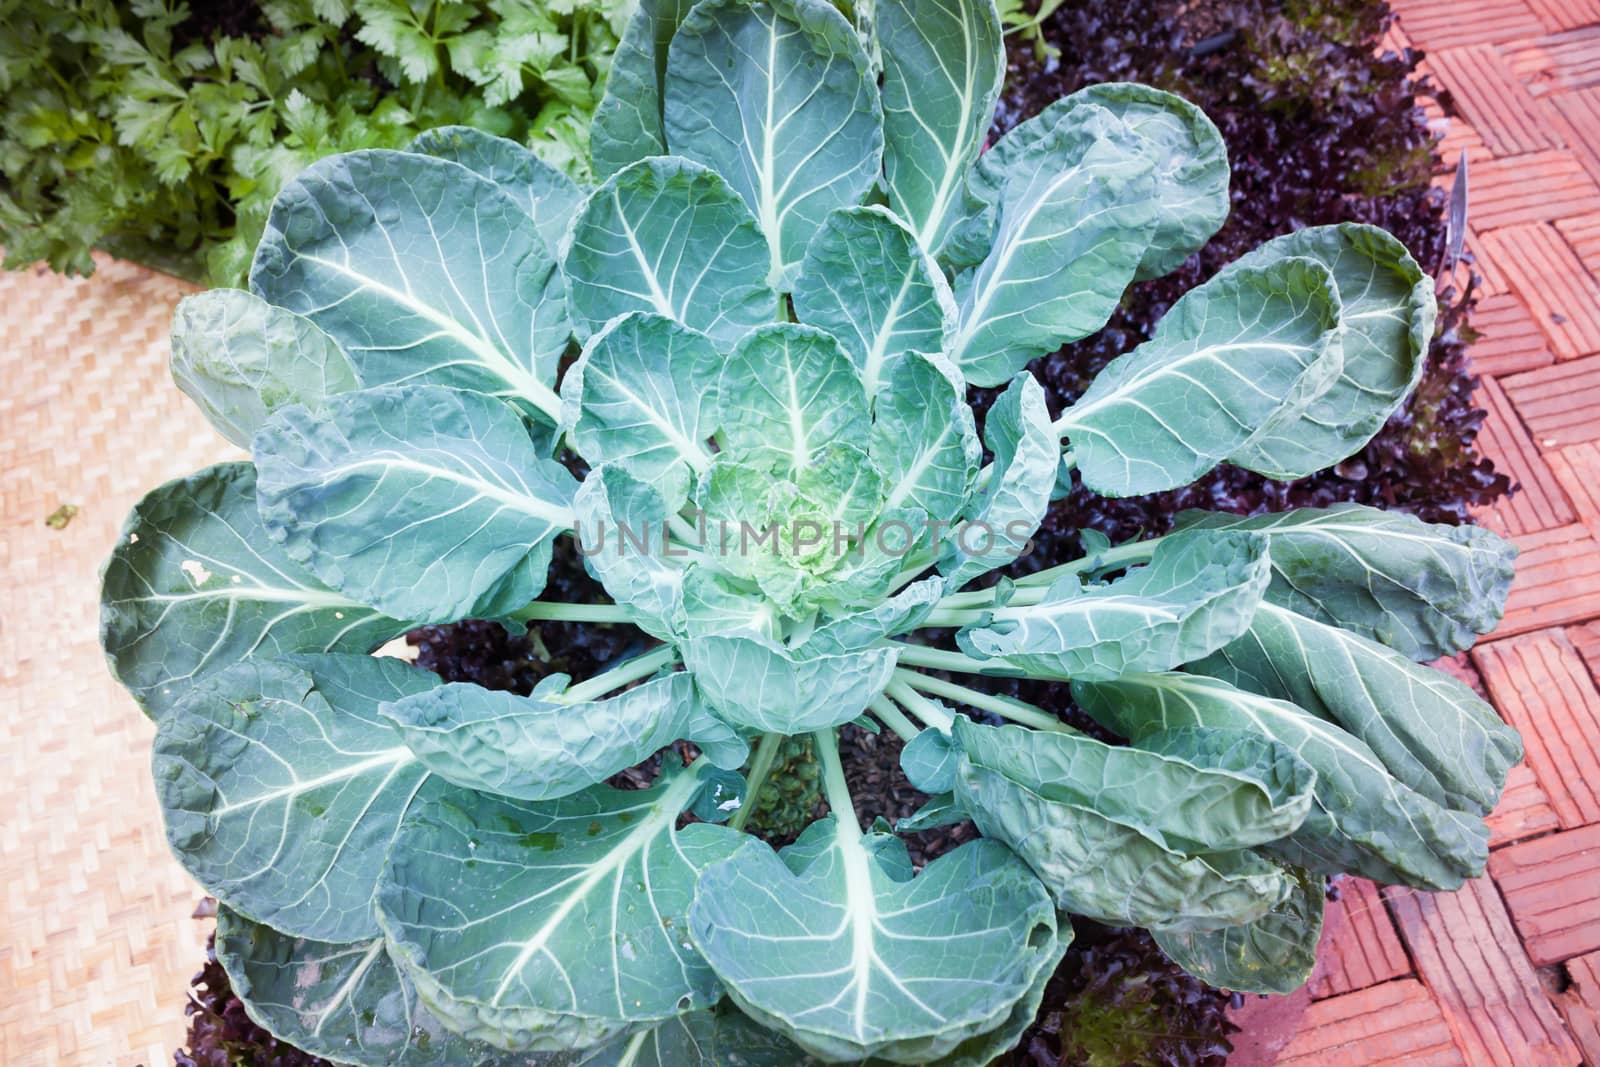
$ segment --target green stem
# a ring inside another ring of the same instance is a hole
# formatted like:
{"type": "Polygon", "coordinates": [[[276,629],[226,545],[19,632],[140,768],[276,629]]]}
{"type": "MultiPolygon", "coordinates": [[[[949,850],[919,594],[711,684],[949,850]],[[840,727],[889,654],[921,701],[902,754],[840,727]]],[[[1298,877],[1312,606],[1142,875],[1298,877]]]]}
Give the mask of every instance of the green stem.
{"type": "Polygon", "coordinates": [[[673,646],[665,645],[633,658],[620,665],[568,688],[559,698],[566,703],[578,703],[596,699],[640,679],[647,677],[676,660],[677,652],[673,646]]]}
{"type": "Polygon", "coordinates": [[[1014,722],[1037,729],[1069,733],[1071,728],[1044,709],[1015,699],[981,692],[955,683],[909,671],[897,670],[893,674],[895,680],[941,697],[978,709],[988,711],[1014,722]]]}
{"type": "Polygon", "coordinates": [[[1005,664],[979,660],[961,653],[905,643],[898,643],[898,662],[905,665],[970,674],[1017,677],[1023,675],[1020,670],[1005,664]]]}
{"type": "Polygon", "coordinates": [[[774,732],[769,732],[762,735],[757,744],[746,779],[747,784],[743,803],[729,820],[729,826],[736,831],[742,831],[756,805],[757,795],[770,771],[784,740],[784,735],[774,732]]]}
{"type": "Polygon", "coordinates": [[[885,696],[879,696],[869,704],[869,708],[880,721],[904,741],[909,741],[921,732],[897,706],[885,696]]]}
{"type": "MultiPolygon", "coordinates": [[[[1016,589],[1010,603],[1020,606],[1038,603],[1043,594],[1043,589],[1061,577],[1093,570],[1118,568],[1148,561],[1163,538],[1159,537],[1114,547],[1103,552],[1086,556],[1015,580],[1016,589]],[[1039,592],[1031,591],[1037,587],[1039,592]]],[[[996,607],[996,589],[988,588],[944,597],[937,606],[935,612],[947,612],[953,610],[996,607]]]]}
{"type": "Polygon", "coordinates": [[[613,604],[576,604],[535,601],[512,614],[511,618],[521,622],[556,621],[583,623],[602,623],[606,624],[631,622],[632,616],[624,606],[613,604]]]}
{"type": "Polygon", "coordinates": [[[899,677],[903,672],[896,670],[895,676],[886,689],[887,694],[902,705],[928,725],[945,733],[949,733],[953,725],[953,715],[933,703],[910,687],[903,678],[899,677]]]}
{"type": "Polygon", "coordinates": [[[852,798],[844,774],[837,743],[837,731],[831,728],[813,733],[814,742],[822,767],[822,781],[824,793],[830,808],[837,820],[841,837],[857,841],[861,836],[861,829],[855,814],[852,798]]]}

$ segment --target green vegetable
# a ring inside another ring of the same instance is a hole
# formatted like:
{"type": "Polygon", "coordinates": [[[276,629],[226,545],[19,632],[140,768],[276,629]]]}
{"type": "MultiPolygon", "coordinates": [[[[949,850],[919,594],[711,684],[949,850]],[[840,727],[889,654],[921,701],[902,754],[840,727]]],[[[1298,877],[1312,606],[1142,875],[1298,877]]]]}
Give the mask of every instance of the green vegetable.
{"type": "MultiPolygon", "coordinates": [[[[0,240],[10,269],[46,260],[54,270],[90,274],[95,247],[197,280],[225,286],[242,282],[276,193],[295,173],[323,156],[363,148],[403,148],[423,131],[460,124],[482,127],[532,146],[546,163],[579,177],[587,172],[587,121],[599,98],[607,63],[631,10],[627,0],[242,0],[218,16],[177,0],[0,0],[0,221],[0,240]],[[209,28],[229,18],[244,24],[234,36],[209,28]]],[[[477,169],[494,163],[452,154],[447,135],[418,147],[477,169]]]]}
{"type": "Polygon", "coordinates": [[[1452,888],[1484,868],[1484,823],[1521,744],[1474,694],[1412,661],[1462,650],[1500,618],[1513,550],[1497,538],[1354,508],[1259,518],[1192,515],[1168,538],[1116,546],[989,588],[965,588],[1026,553],[1064,467],[1108,494],[1172,488],[1224,461],[1270,469],[1342,459],[1403,399],[1433,312],[1431,289],[1402,248],[1366,227],[1322,228],[1276,241],[1180,300],[1164,325],[1053,421],[1026,360],[1102,325],[1129,282],[1182,261],[1222,220],[1227,188],[1216,131],[1187,103],[1139,86],[1100,86],[1068,99],[971,162],[1001,59],[988,0],[949,0],[918,19],[893,4],[855,21],[821,0],[641,5],[595,127],[603,184],[570,187],[515,144],[465,129],[315,163],[278,196],[244,293],[210,293],[185,306],[174,330],[178,378],[223,432],[251,441],[254,464],[215,468],[147,497],[107,566],[104,640],[115,669],[159,723],[156,769],[173,847],[227,910],[221,950],[255,1016],[277,1032],[358,1064],[401,1062],[425,1036],[464,1062],[589,1063],[988,1063],[1026,1028],[1071,934],[1059,911],[1148,928],[1185,968],[1235,990],[1288,990],[1308,976],[1320,918],[1315,874],[1348,871],[1416,887],[1452,888]],[[552,675],[527,698],[439,680],[369,652],[411,624],[469,617],[638,626],[641,651],[587,680],[552,675]],[[970,818],[985,835],[915,871],[894,826],[858,823],[839,754],[838,728],[856,720],[904,738],[903,771],[930,801],[903,829],[970,818]],[[1069,679],[1082,706],[1130,743],[1112,746],[1072,730],[1051,710],[993,694],[985,677],[1069,679]],[[538,600],[556,538],[573,537],[611,604],[538,600]],[[977,437],[969,381],[1009,382],[977,437]],[[905,88],[932,55],[948,78],[924,97],[905,88]],[[662,768],[645,791],[605,784],[641,763],[662,768]],[[338,981],[322,1034],[289,1009],[318,1003],[338,981]],[[792,786],[819,780],[830,815],[792,786]]]}

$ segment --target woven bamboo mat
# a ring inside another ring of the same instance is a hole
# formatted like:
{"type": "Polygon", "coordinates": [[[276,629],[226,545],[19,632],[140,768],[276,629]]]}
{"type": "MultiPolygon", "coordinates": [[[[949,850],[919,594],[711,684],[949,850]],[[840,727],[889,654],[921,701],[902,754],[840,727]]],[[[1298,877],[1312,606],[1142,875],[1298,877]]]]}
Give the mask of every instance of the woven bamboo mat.
{"type": "Polygon", "coordinates": [[[96,637],[98,571],[125,514],[143,490],[232,453],[170,382],[166,369],[168,321],[185,284],[124,263],[102,260],[91,280],[67,280],[42,271],[0,272],[0,693],[0,1005],[0,1062],[8,1066],[169,1064],[182,1038],[186,982],[201,960],[205,928],[189,917],[200,892],[168,854],[147,765],[152,728],[107,673],[96,637]],[[64,528],[54,530],[45,520],[63,504],[80,509],[64,528]]]}

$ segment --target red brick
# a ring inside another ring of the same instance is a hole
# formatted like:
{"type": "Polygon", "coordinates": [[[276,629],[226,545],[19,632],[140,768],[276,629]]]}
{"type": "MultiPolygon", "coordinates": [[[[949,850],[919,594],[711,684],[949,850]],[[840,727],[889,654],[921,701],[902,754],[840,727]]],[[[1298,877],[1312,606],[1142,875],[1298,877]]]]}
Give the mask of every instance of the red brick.
{"type": "Polygon", "coordinates": [[[1491,833],[1490,846],[1495,849],[1526,838],[1560,829],[1560,824],[1556,814],[1536,777],[1526,763],[1518,763],[1509,773],[1501,800],[1486,821],[1491,833]]]}
{"type": "Polygon", "coordinates": [[[1600,622],[1592,622],[1584,625],[1571,627],[1567,631],[1567,635],[1589,668],[1591,675],[1600,686],[1600,622]]]}
{"type": "Polygon", "coordinates": [[[1482,878],[1470,881],[1457,892],[1433,894],[1392,886],[1383,891],[1423,982],[1436,1001],[1458,1047],[1472,1067],[1509,1067],[1538,1064],[1542,1067],[1578,1067],[1582,1058],[1554,1007],[1549,1002],[1494,885],[1482,878]]]}
{"type": "Polygon", "coordinates": [[[1579,518],[1596,536],[1600,538],[1600,443],[1587,442],[1548,453],[1546,457],[1550,467],[1576,509],[1579,518]]]}
{"type": "MultiPolygon", "coordinates": [[[[1528,306],[1533,320],[1545,334],[1558,359],[1570,359],[1600,351],[1600,285],[1555,227],[1536,223],[1503,228],[1482,236],[1482,251],[1498,267],[1510,288],[1528,306]]],[[[1593,209],[1600,212],[1600,199],[1595,200],[1593,209]]]]}
{"type": "Polygon", "coordinates": [[[1410,978],[1376,985],[1364,990],[1313,1003],[1302,1018],[1294,1039],[1277,1060],[1274,1067],[1464,1067],[1468,1062],[1453,1040],[1440,1008],[1421,983],[1410,978]]]}
{"type": "Polygon", "coordinates": [[[1474,262],[1473,267],[1481,279],[1477,291],[1480,298],[1510,294],[1510,289],[1501,271],[1488,257],[1485,253],[1482,239],[1469,223],[1464,247],[1473,254],[1474,262]]]}
{"type": "Polygon", "coordinates": [[[1505,227],[1541,222],[1593,213],[1600,208],[1600,190],[1573,153],[1563,150],[1549,150],[1523,156],[1492,159],[1471,167],[1469,210],[1472,228],[1481,234],[1505,227]]]}
{"type": "Polygon", "coordinates": [[[1562,630],[1552,629],[1478,646],[1472,654],[1498,711],[1523,737],[1526,759],[1564,829],[1600,821],[1600,692],[1573,643],[1562,630]]]}
{"type": "Polygon", "coordinates": [[[1566,961],[1569,983],[1567,987],[1553,998],[1566,1020],[1575,1040],[1591,1065],[1600,1064],[1600,953],[1593,953],[1566,961]]]}
{"type": "Polygon", "coordinates": [[[1487,700],[1487,694],[1481,680],[1467,653],[1459,653],[1453,656],[1443,657],[1434,661],[1429,665],[1437,669],[1443,671],[1469,687],[1482,698],[1487,700]]]}
{"type": "Polygon", "coordinates": [[[1600,87],[1551,93],[1540,100],[1552,125],[1560,134],[1570,150],[1573,151],[1592,179],[1600,183],[1600,87]]]}
{"type": "Polygon", "coordinates": [[[1579,623],[1600,615],[1600,544],[1581,523],[1573,525],[1516,538],[1521,554],[1516,563],[1517,576],[1508,600],[1504,619],[1494,633],[1498,639],[1545,628],[1579,623]]]}
{"type": "Polygon", "coordinates": [[[1344,994],[1410,974],[1410,963],[1376,886],[1368,880],[1349,877],[1338,880],[1340,900],[1328,902],[1315,970],[1309,982],[1312,998],[1319,999],[1344,994]]]}
{"type": "MultiPolygon", "coordinates": [[[[1566,90],[1580,89],[1600,84],[1600,27],[1592,25],[1522,41],[1510,36],[1489,39],[1515,42],[1504,46],[1502,50],[1515,73],[1535,96],[1566,90]]],[[[1568,3],[1570,0],[1551,0],[1552,3],[1568,3]]]]}
{"type": "Polygon", "coordinates": [[[1524,0],[1395,0],[1392,6],[1399,15],[1401,28],[1417,46],[1431,51],[1451,47],[1532,37],[1545,32],[1545,26],[1524,0]]]}
{"type": "Polygon", "coordinates": [[[1505,378],[1499,382],[1532,439],[1542,449],[1549,450],[1600,439],[1600,356],[1563,363],[1505,378]]]}
{"type": "Polygon", "coordinates": [[[1514,494],[1500,500],[1480,518],[1484,525],[1513,538],[1570,524],[1576,520],[1576,514],[1536,444],[1530,437],[1498,382],[1491,378],[1482,380],[1476,400],[1488,412],[1477,439],[1478,450],[1513,481],[1514,494]]]}
{"type": "Polygon", "coordinates": [[[1434,51],[1429,55],[1428,62],[1438,81],[1451,92],[1455,105],[1476,131],[1486,147],[1496,156],[1510,156],[1563,147],[1563,141],[1551,126],[1533,98],[1497,51],[1491,45],[1480,44],[1434,51]]]}
{"type": "Polygon", "coordinates": [[[1576,29],[1600,21],[1600,0],[1527,0],[1529,6],[1551,32],[1576,29]]]}
{"type": "MultiPolygon", "coordinates": [[[[1600,278],[1600,214],[1559,220],[1555,223],[1557,230],[1574,252],[1592,277],[1600,278]]],[[[1596,129],[1595,136],[1600,139],[1600,129],[1596,129]]]]}
{"type": "Polygon", "coordinates": [[[1506,902],[1512,918],[1532,960],[1541,966],[1600,949],[1600,824],[1561,832],[1514,845],[1491,854],[1489,869],[1506,902]]]}
{"type": "Polygon", "coordinates": [[[1470,316],[1470,326],[1479,336],[1470,349],[1474,373],[1498,377],[1538,368],[1554,363],[1555,359],[1543,334],[1520,299],[1508,293],[1481,299],[1470,316]]]}
{"type": "MultiPolygon", "coordinates": [[[[1439,138],[1436,149],[1439,160],[1437,174],[1442,177],[1452,176],[1463,152],[1467,154],[1470,166],[1476,166],[1492,158],[1490,151],[1472,125],[1461,116],[1446,114],[1433,97],[1419,97],[1418,101],[1424,109],[1429,129],[1439,138]]],[[[1545,109],[1552,129],[1556,127],[1564,120],[1545,109]]],[[[1450,177],[1434,182],[1448,191],[1450,187],[1450,177]]],[[[1426,64],[1419,64],[1418,73],[1426,71],[1426,64]]]]}

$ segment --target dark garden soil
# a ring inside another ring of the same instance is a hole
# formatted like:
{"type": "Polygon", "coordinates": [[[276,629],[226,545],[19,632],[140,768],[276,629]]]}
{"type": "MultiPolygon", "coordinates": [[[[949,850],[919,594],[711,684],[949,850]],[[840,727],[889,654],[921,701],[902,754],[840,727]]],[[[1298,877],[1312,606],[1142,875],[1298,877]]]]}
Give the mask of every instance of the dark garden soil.
{"type": "MultiPolygon", "coordinates": [[[[1373,222],[1397,234],[1430,272],[1446,259],[1446,203],[1428,184],[1435,151],[1414,96],[1429,90],[1411,79],[1418,54],[1375,56],[1387,15],[1382,5],[1351,0],[1068,0],[1042,27],[1055,56],[1042,55],[1029,42],[1013,42],[1008,86],[996,126],[997,136],[1061,95],[1091,82],[1136,79],[1178,92],[1200,105],[1220,127],[1231,151],[1234,212],[1224,229],[1173,276],[1134,286],[1104,332],[1034,363],[1054,411],[1072,401],[1107,361],[1141,342],[1173,301],[1227,263],[1270,237],[1303,226],[1346,221],[1373,222]]],[[[1334,470],[1288,484],[1224,467],[1182,491],[1113,501],[1078,490],[1052,507],[1033,556],[1019,563],[1019,572],[1077,557],[1079,528],[1099,529],[1115,542],[1163,533],[1178,510],[1191,507],[1248,512],[1348,501],[1412,511],[1428,521],[1459,523],[1509,487],[1471,447],[1484,413],[1474,408],[1467,356],[1469,293],[1445,292],[1439,329],[1420,390],[1369,446],[1334,470]]],[[[1110,929],[1079,921],[1073,947],[1051,982],[1037,1023],[1001,1062],[1009,1067],[1216,1067],[1227,1058],[1229,996],[1181,973],[1142,931],[1110,929]]],[[[653,643],[633,627],[546,623],[515,637],[493,623],[467,622],[412,633],[421,664],[448,679],[526,693],[552,672],[582,678],[653,643]]],[[[277,1043],[248,1020],[214,960],[195,979],[189,1052],[178,1054],[179,1067],[290,1067],[324,1063],[277,1043]]],[[[909,815],[923,801],[899,772],[899,739],[850,727],[842,739],[846,771],[862,820],[909,815]]],[[[546,597],[573,603],[605,599],[569,547],[559,547],[546,597]]],[[[1115,741],[1073,707],[1065,685],[998,681],[991,687],[1057,712],[1073,724],[1115,741]]],[[[974,836],[970,823],[910,835],[908,843],[919,864],[974,836]]],[[[655,768],[646,764],[613,780],[621,788],[647,785],[655,768]]],[[[980,415],[994,394],[973,390],[980,415]]]]}

